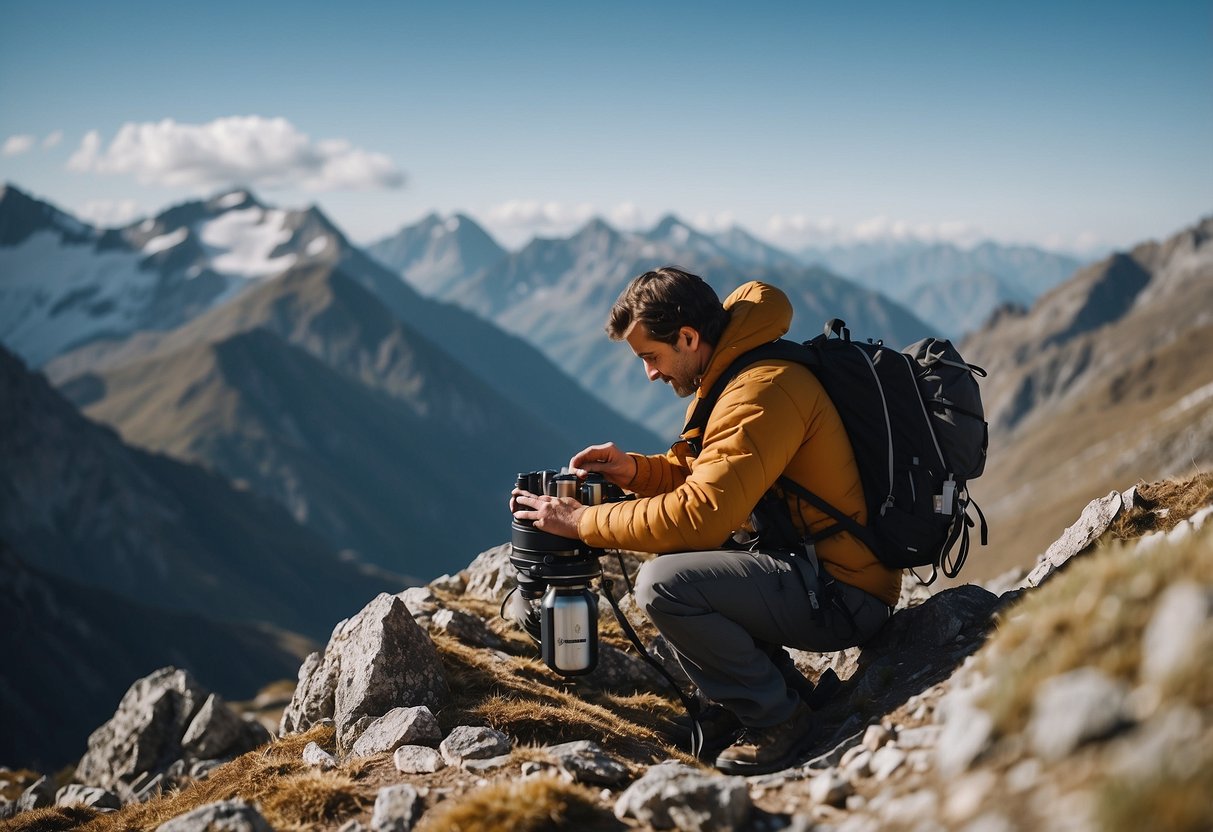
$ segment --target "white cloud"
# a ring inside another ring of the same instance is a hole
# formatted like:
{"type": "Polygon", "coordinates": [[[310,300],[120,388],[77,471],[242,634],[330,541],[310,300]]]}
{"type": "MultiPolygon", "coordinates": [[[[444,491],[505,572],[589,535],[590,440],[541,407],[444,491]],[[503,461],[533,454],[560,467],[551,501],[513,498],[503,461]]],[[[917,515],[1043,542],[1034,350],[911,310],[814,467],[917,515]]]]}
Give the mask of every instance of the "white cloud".
{"type": "Polygon", "coordinates": [[[644,227],[646,221],[645,216],[638,206],[631,202],[624,202],[618,204],[608,212],[608,222],[616,228],[626,230],[635,230],[644,227]]]}
{"type": "Polygon", "coordinates": [[[846,226],[832,217],[811,217],[803,214],[783,215],[777,214],[768,219],[765,232],[775,241],[790,248],[817,245],[844,245],[864,242],[917,240],[927,242],[949,242],[961,246],[973,246],[985,238],[980,229],[969,223],[951,220],[929,223],[918,223],[881,216],[875,216],[846,226]]]}
{"type": "Polygon", "coordinates": [[[561,231],[583,224],[595,215],[594,207],[587,203],[570,205],[555,201],[543,202],[532,200],[510,200],[488,209],[487,222],[499,227],[539,231],[561,231]]]}
{"type": "Polygon", "coordinates": [[[111,228],[127,225],[141,214],[138,206],[134,200],[124,200],[92,200],[87,202],[80,208],[74,212],[79,219],[101,228],[111,228]]]}
{"type": "Polygon", "coordinates": [[[6,156],[13,156],[22,154],[27,152],[34,147],[36,140],[34,136],[26,134],[18,134],[10,136],[6,139],[0,152],[6,156]]]}
{"type": "Polygon", "coordinates": [[[699,231],[710,234],[729,230],[739,222],[731,211],[722,211],[713,214],[704,212],[695,215],[691,223],[699,231]]]}
{"type": "Polygon", "coordinates": [[[404,176],[388,156],[358,148],[342,138],[314,141],[285,119],[249,116],[220,118],[205,124],[180,124],[169,118],[156,123],[125,123],[106,148],[98,131],[89,131],[67,164],[74,171],[133,175],[143,184],[208,188],[239,184],[268,188],[295,187],[315,191],[346,189],[398,188],[404,184],[404,176]]]}
{"type": "Polygon", "coordinates": [[[49,149],[58,146],[62,141],[64,134],[62,130],[54,130],[43,139],[41,145],[43,149],[49,149]]]}

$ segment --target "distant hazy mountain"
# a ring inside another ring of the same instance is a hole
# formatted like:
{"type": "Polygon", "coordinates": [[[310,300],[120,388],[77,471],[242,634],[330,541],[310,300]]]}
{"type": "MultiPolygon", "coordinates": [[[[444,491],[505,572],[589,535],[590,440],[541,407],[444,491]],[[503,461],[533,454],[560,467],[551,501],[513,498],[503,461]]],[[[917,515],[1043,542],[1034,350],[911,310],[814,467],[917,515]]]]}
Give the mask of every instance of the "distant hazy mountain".
{"type": "Polygon", "coordinates": [[[458,282],[480,273],[495,264],[507,253],[494,239],[469,217],[459,214],[443,219],[431,213],[418,223],[403,228],[394,235],[367,247],[366,251],[427,295],[447,295],[456,288],[458,282]]]}
{"type": "Polygon", "coordinates": [[[377,297],[339,269],[316,266],[290,270],[152,343],[134,341],[62,386],[91,417],[115,427],[132,443],[208,467],[288,507],[297,520],[322,533],[333,544],[397,571],[425,579],[459,567],[470,554],[499,542],[509,529],[504,500],[516,471],[566,463],[573,441],[560,418],[546,419],[502,396],[423,336],[394,317],[377,297]]]}
{"type": "Polygon", "coordinates": [[[145,604],[232,621],[264,621],[315,637],[323,636],[333,623],[378,592],[401,584],[338,560],[335,550],[295,522],[277,505],[237,491],[218,476],[190,465],[127,446],[111,431],[84,418],[40,375],[29,372],[15,356],[0,348],[0,536],[20,558],[40,571],[105,589],[145,604]]]}
{"type": "Polygon", "coordinates": [[[1027,246],[1006,246],[988,241],[968,250],[948,243],[929,244],[917,241],[858,244],[854,246],[805,250],[801,255],[805,262],[817,262],[863,285],[876,290],[901,303],[945,336],[956,338],[981,326],[993,310],[1005,303],[1029,304],[1044,292],[1071,276],[1082,265],[1077,259],[1027,246]]]}
{"type": "Polygon", "coordinates": [[[190,670],[201,682],[230,701],[251,698],[269,682],[294,677],[312,642],[264,626],[217,622],[195,614],[163,609],[112,593],[92,583],[84,583],[45,573],[21,560],[0,539],[0,616],[6,623],[0,630],[0,649],[8,669],[0,693],[0,709],[5,715],[5,730],[0,733],[0,760],[53,772],[82,756],[88,735],[111,715],[132,681],[168,664],[190,670]]]}
{"type": "Polygon", "coordinates": [[[1213,464],[1213,345],[1213,217],[1160,242],[1148,242],[1088,266],[1043,296],[1028,311],[1005,310],[962,345],[965,358],[989,370],[982,392],[991,428],[990,465],[972,488],[991,519],[994,566],[1025,562],[1056,536],[1060,527],[1095,494],[1144,480],[1189,474],[1213,464]]]}
{"type": "MultiPolygon", "coordinates": [[[[647,233],[622,233],[596,218],[568,238],[536,239],[483,273],[457,283],[458,289],[437,295],[473,311],[538,346],[605,403],[670,438],[682,425],[686,405],[662,386],[649,383],[626,345],[608,343],[602,328],[611,304],[631,277],[661,265],[676,264],[702,274],[723,297],[747,279],[764,279],[787,290],[798,313],[792,334],[805,339],[819,331],[826,318],[842,317],[864,336],[909,343],[930,329],[908,312],[870,290],[850,284],[822,270],[796,265],[792,258],[736,229],[719,236],[703,235],[674,216],[667,216],[647,233]]],[[[625,441],[604,433],[599,440],[625,441]]]]}

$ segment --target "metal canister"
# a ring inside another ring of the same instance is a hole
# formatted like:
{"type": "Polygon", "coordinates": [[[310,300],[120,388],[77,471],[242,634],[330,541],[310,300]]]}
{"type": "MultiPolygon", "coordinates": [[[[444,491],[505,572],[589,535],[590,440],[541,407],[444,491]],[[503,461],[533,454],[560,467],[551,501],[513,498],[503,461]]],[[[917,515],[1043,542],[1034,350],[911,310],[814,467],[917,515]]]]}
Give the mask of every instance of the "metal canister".
{"type": "Polygon", "coordinates": [[[605,483],[600,480],[587,480],[580,485],[580,502],[585,505],[594,506],[601,504],[603,500],[603,494],[605,483]]]}
{"type": "Polygon", "coordinates": [[[576,475],[569,474],[555,476],[549,483],[549,488],[548,495],[559,498],[564,497],[568,497],[577,498],[579,481],[576,475]]]}

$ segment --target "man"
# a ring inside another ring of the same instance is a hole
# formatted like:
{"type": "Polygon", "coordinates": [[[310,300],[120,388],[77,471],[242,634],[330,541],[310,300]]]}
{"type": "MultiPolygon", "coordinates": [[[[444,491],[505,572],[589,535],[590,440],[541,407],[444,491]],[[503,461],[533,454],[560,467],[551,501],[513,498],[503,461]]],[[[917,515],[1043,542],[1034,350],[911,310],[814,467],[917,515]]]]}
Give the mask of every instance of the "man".
{"type": "MultiPolygon", "coordinates": [[[[864,524],[867,516],[859,473],[840,417],[815,376],[799,363],[773,360],[748,366],[725,386],[700,437],[685,436],[664,455],[648,456],[624,452],[611,443],[592,446],[573,456],[568,467],[581,476],[594,471],[637,495],[637,500],[586,507],[571,499],[514,492],[515,516],[554,534],[580,538],[591,546],[656,552],[659,556],[643,565],[636,580],[636,599],[676,653],[685,671],[703,694],[737,717],[744,731],[715,758],[716,766],[727,773],[756,774],[779,770],[795,763],[812,742],[812,712],[796,690],[803,684],[783,646],[826,653],[862,643],[882,627],[899,595],[901,573],[887,568],[859,541],[843,530],[812,545],[742,536],[752,511],[783,474],[864,524]],[[700,452],[694,456],[687,439],[699,440],[700,452]]],[[[625,340],[642,362],[650,380],[668,382],[679,397],[703,397],[723,371],[742,353],[786,334],[792,318],[791,304],[781,290],[755,281],[742,285],[721,304],[713,289],[697,276],[668,266],[636,277],[615,302],[606,327],[611,340],[625,340]]],[[[799,535],[815,534],[834,524],[828,516],[791,495],[778,495],[799,535]]]]}

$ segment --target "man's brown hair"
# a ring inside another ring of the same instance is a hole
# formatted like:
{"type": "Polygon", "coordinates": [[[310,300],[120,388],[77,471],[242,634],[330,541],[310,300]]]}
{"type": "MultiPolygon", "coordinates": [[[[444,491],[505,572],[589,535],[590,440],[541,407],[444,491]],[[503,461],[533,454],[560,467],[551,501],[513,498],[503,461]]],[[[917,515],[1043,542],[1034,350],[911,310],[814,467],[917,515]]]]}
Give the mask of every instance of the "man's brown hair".
{"type": "Polygon", "coordinates": [[[688,326],[696,330],[704,341],[715,347],[729,320],[729,314],[723,307],[716,292],[700,277],[673,266],[666,266],[634,278],[620,295],[611,309],[606,326],[608,336],[613,340],[622,340],[634,324],[642,324],[654,340],[669,344],[676,343],[680,327],[688,326]]]}

